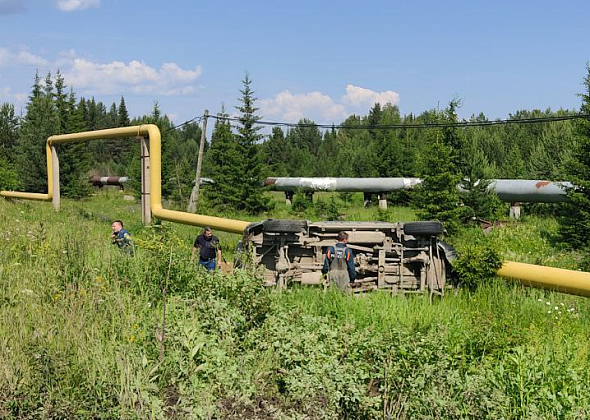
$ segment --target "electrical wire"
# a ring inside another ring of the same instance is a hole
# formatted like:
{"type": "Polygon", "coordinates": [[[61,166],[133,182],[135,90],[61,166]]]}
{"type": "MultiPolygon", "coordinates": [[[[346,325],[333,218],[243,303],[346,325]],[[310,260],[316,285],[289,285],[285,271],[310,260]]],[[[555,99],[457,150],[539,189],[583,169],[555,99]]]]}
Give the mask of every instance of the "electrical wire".
{"type": "MultiPolygon", "coordinates": [[[[531,124],[555,122],[583,119],[590,119],[590,114],[574,114],[570,115],[547,117],[524,118],[484,121],[465,121],[453,123],[448,123],[388,124],[368,126],[362,126],[338,124],[295,123],[258,120],[253,122],[254,125],[273,126],[279,126],[292,128],[299,127],[307,128],[311,127],[329,129],[364,130],[413,129],[446,128],[460,128],[490,126],[524,124],[531,124]]],[[[239,122],[242,118],[232,117],[209,115],[208,118],[213,118],[217,120],[239,122]]]]}
{"type": "Polygon", "coordinates": [[[192,122],[196,122],[198,125],[204,118],[204,116],[196,116],[192,118],[192,119],[184,121],[184,122],[169,128],[163,131],[163,133],[183,127],[186,125],[190,124],[192,122]]]}

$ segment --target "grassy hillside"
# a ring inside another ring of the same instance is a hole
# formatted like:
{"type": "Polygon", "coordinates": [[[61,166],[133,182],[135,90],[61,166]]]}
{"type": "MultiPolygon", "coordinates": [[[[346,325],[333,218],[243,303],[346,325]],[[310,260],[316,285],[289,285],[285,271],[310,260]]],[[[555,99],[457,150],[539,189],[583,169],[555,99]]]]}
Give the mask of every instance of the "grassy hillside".
{"type": "MultiPolygon", "coordinates": [[[[586,299],[522,287],[497,279],[481,286],[473,294],[461,289],[431,304],[422,296],[394,297],[381,293],[352,297],[313,288],[295,288],[283,293],[263,289],[251,273],[239,272],[226,276],[205,274],[187,260],[197,228],[165,223],[163,228],[141,227],[138,204],[126,202],[115,192],[80,202],[65,201],[61,213],[54,213],[49,203],[0,201],[0,418],[30,419],[261,418],[297,419],[382,418],[428,419],[493,418],[584,419],[590,417],[590,302],[586,299]],[[122,218],[140,246],[134,259],[122,255],[109,242],[110,220],[122,218]]],[[[512,260],[575,268],[578,256],[554,246],[555,222],[549,218],[529,218],[524,222],[495,230],[486,237],[512,260]]],[[[349,219],[413,219],[413,212],[403,207],[380,213],[375,209],[361,209],[355,200],[345,211],[349,219]]],[[[221,233],[227,255],[238,237],[221,233]]],[[[463,245],[480,235],[473,229],[456,240],[463,245]]],[[[289,216],[287,210],[279,206],[274,215],[289,216]]],[[[323,215],[307,212],[303,216],[320,219],[323,215]]]]}

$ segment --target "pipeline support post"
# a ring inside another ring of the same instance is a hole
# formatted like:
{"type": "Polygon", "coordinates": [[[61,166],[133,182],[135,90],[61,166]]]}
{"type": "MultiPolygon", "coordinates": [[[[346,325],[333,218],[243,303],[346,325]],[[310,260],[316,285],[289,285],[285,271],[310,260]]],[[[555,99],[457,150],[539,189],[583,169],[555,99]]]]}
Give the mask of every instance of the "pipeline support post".
{"type": "Polygon", "coordinates": [[[379,208],[382,210],[387,210],[387,198],[386,193],[382,192],[383,193],[379,193],[379,208]]]}
{"type": "Polygon", "coordinates": [[[285,202],[286,206],[291,206],[293,201],[294,193],[293,191],[285,191],[285,202]]]}
{"type": "Polygon", "coordinates": [[[512,219],[520,219],[521,215],[521,207],[519,202],[512,202],[510,206],[509,213],[509,217],[512,219]]]}
{"type": "Polygon", "coordinates": [[[141,158],[141,201],[142,223],[146,224],[150,224],[152,220],[150,201],[150,150],[149,137],[145,136],[140,136],[141,158]]]}
{"type": "Polygon", "coordinates": [[[57,152],[55,145],[51,144],[50,146],[51,154],[52,180],[53,186],[53,190],[52,203],[56,212],[60,210],[60,192],[59,169],[59,160],[57,152]]]}

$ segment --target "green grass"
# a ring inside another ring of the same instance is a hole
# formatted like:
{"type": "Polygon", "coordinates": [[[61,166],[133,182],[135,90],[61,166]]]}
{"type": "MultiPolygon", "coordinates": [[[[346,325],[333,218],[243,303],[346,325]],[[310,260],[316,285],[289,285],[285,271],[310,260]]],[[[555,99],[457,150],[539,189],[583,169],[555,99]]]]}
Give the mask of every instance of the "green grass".
{"type": "MultiPolygon", "coordinates": [[[[121,194],[110,191],[80,202],[64,200],[61,212],[55,213],[49,203],[0,200],[0,418],[30,419],[261,418],[309,419],[340,418],[389,418],[426,419],[492,418],[585,419],[590,415],[590,300],[506,283],[499,278],[480,286],[475,292],[451,291],[431,304],[426,296],[393,296],[382,292],[351,297],[314,288],[295,287],[283,293],[264,289],[250,272],[210,276],[187,261],[197,228],[164,222],[164,230],[141,226],[139,205],[122,200],[121,194]],[[127,258],[109,243],[110,220],[122,219],[140,245],[135,258],[127,258]],[[164,286],[166,290],[165,339],[161,340],[164,286]]],[[[552,218],[528,217],[525,221],[494,230],[483,239],[494,244],[506,259],[574,268],[580,256],[555,245],[556,223],[552,218]]],[[[397,206],[385,214],[374,208],[363,209],[358,196],[340,211],[349,220],[413,220],[412,210],[397,206]]],[[[296,217],[319,221],[321,214],[290,212],[277,194],[275,212],[249,219],[296,217]]],[[[482,239],[476,230],[466,230],[455,240],[462,245],[482,239]]],[[[228,255],[239,236],[219,233],[228,255]]],[[[316,199],[329,200],[329,195],[319,195],[316,199]]],[[[243,214],[226,215],[242,219],[243,214]]]]}

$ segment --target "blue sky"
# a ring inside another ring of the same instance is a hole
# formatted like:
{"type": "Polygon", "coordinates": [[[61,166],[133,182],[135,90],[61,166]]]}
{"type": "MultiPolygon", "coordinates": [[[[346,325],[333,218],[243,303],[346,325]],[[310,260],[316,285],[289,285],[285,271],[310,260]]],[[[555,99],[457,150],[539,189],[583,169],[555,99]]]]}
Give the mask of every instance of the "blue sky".
{"type": "Polygon", "coordinates": [[[79,96],[94,96],[108,104],[124,95],[132,116],[149,112],[155,100],[178,123],[202,113],[205,108],[217,113],[223,104],[232,114],[245,70],[250,73],[262,115],[268,120],[295,121],[304,116],[321,123],[337,123],[352,112],[365,114],[375,101],[397,103],[403,115],[445,105],[453,98],[462,98],[461,118],[483,111],[489,118],[504,118],[520,109],[579,108],[586,63],[590,60],[590,37],[588,29],[590,2],[586,1],[403,1],[230,1],[42,0],[0,0],[0,100],[14,103],[20,111],[26,101],[36,68],[43,74],[60,69],[79,96]]]}

